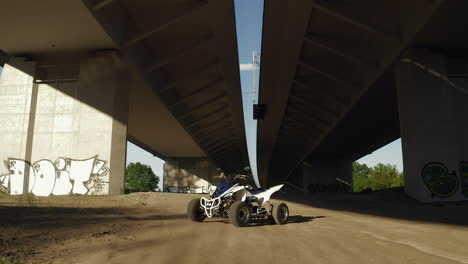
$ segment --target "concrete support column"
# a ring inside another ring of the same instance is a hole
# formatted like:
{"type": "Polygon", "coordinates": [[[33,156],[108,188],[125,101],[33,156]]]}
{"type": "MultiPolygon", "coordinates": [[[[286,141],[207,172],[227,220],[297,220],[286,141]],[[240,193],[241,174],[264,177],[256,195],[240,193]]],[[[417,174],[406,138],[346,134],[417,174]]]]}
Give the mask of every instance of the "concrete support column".
{"type": "Polygon", "coordinates": [[[352,176],[352,161],[346,160],[338,160],[334,161],[326,161],[308,162],[304,162],[302,166],[303,184],[303,188],[311,192],[330,191],[348,191],[352,192],[353,177],[352,176]],[[345,184],[344,182],[348,183],[349,185],[345,184]]]}
{"type": "Polygon", "coordinates": [[[91,54],[67,54],[38,56],[35,61],[19,58],[12,58],[5,68],[0,80],[0,122],[5,125],[0,126],[0,160],[5,162],[0,167],[0,188],[11,194],[21,194],[30,192],[38,196],[77,194],[117,194],[123,192],[126,149],[128,103],[128,91],[132,81],[132,75],[115,53],[110,52],[91,54]]]}
{"type": "Polygon", "coordinates": [[[209,186],[216,184],[221,180],[221,172],[213,165],[209,159],[205,158],[170,158],[172,159],[167,159],[164,165],[164,177],[163,191],[178,192],[205,193],[208,191],[209,186]]]}
{"type": "Polygon", "coordinates": [[[29,160],[31,156],[32,140],[32,136],[35,120],[35,113],[37,98],[37,86],[34,82],[34,76],[36,69],[36,62],[22,58],[11,58],[9,63],[4,65],[0,80],[0,125],[0,138],[1,146],[0,151],[3,155],[1,160],[4,165],[0,170],[0,187],[3,191],[12,193],[13,194],[27,192],[31,176],[29,167],[20,160],[29,160]],[[10,180],[10,176],[2,176],[2,174],[7,175],[11,170],[18,171],[18,175],[10,180]],[[17,163],[12,157],[16,157],[22,165],[17,163]]]}
{"type": "MultiPolygon", "coordinates": [[[[411,62],[398,62],[395,67],[395,73],[399,104],[399,113],[400,117],[406,193],[412,197],[424,202],[443,201],[453,201],[466,199],[468,194],[468,142],[468,95],[456,89],[448,82],[434,75],[411,62]]],[[[426,50],[413,50],[406,55],[412,62],[417,62],[446,76],[450,76],[453,68],[464,73],[464,77],[449,79],[456,85],[468,89],[468,82],[466,78],[467,63],[462,60],[456,60],[455,64],[442,54],[432,53],[426,50]]]]}

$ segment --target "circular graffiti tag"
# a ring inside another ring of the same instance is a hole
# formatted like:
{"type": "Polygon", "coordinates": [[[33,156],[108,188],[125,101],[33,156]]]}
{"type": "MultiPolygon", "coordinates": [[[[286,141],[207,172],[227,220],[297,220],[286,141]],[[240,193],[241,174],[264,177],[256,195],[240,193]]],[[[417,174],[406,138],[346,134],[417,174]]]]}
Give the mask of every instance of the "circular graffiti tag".
{"type": "Polygon", "coordinates": [[[442,198],[446,198],[451,196],[457,191],[459,183],[457,176],[453,173],[449,173],[449,171],[445,165],[441,163],[432,162],[428,164],[423,168],[422,173],[422,177],[424,182],[430,191],[436,196],[442,198]]]}
{"type": "Polygon", "coordinates": [[[460,180],[462,187],[462,191],[465,196],[468,197],[468,162],[462,161],[464,162],[460,162],[459,168],[460,180]]]}

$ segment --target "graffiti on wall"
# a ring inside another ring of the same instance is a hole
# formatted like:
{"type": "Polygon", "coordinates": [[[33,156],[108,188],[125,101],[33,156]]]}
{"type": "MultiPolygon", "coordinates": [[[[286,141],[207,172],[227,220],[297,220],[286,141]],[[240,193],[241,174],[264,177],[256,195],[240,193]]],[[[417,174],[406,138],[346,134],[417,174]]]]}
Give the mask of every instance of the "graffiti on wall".
{"type": "Polygon", "coordinates": [[[464,161],[461,161],[459,165],[459,169],[460,181],[462,189],[462,193],[467,197],[468,197],[468,162],[464,161]]]}
{"type": "Polygon", "coordinates": [[[448,168],[443,163],[437,162],[432,162],[425,165],[422,171],[422,178],[427,187],[432,194],[437,197],[442,198],[447,198],[453,196],[459,189],[460,184],[461,186],[461,190],[464,195],[468,198],[468,162],[462,161],[459,165],[459,177],[457,176],[457,172],[455,171],[450,172],[448,168]]]}
{"type": "Polygon", "coordinates": [[[96,156],[85,160],[76,160],[68,158],[59,158],[54,162],[45,159],[37,161],[32,164],[24,160],[11,158],[5,163],[11,173],[4,175],[0,175],[0,187],[3,187],[9,193],[13,195],[23,194],[25,178],[29,179],[28,181],[28,192],[38,196],[78,194],[106,194],[108,190],[109,177],[108,172],[107,162],[99,159],[96,156]]]}

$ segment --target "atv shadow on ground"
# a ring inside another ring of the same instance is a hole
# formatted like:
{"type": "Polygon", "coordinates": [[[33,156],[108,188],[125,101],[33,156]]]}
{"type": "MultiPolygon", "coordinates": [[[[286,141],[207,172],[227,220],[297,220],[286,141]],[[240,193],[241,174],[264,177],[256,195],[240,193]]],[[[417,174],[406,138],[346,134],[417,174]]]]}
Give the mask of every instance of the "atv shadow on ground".
{"type": "MultiPolygon", "coordinates": [[[[310,216],[294,215],[288,217],[286,224],[303,223],[310,222],[314,220],[315,219],[325,218],[327,216],[316,216],[314,217],[310,216]]],[[[247,227],[270,225],[272,225],[265,219],[264,219],[256,221],[252,221],[247,227]]],[[[224,219],[220,220],[210,221],[211,222],[217,222],[227,224],[231,224],[229,220],[230,219],[224,219]]]]}
{"type": "Polygon", "coordinates": [[[292,223],[301,223],[310,222],[314,220],[315,219],[325,218],[327,216],[317,216],[313,217],[297,215],[293,215],[295,216],[289,216],[287,220],[287,224],[292,223]]]}

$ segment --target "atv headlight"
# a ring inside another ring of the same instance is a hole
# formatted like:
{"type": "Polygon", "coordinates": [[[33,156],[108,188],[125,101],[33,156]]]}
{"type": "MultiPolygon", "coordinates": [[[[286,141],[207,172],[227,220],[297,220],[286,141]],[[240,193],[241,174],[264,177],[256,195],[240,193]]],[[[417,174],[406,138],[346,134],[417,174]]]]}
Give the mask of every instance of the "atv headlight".
{"type": "Polygon", "coordinates": [[[216,191],[217,187],[213,185],[209,187],[209,193],[211,197],[215,191],[216,191]]]}

